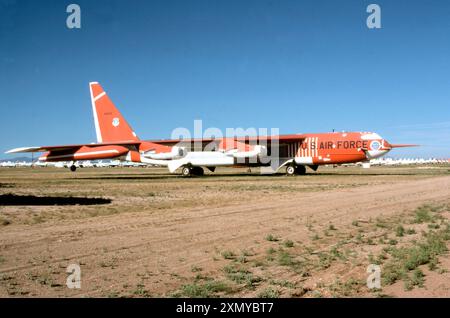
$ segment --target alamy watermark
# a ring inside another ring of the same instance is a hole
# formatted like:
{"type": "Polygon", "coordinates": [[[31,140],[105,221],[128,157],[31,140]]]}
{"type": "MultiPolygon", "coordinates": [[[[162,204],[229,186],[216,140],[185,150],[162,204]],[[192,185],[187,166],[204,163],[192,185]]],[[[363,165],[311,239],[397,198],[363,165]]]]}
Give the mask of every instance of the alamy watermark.
{"type": "Polygon", "coordinates": [[[370,275],[367,278],[367,287],[370,289],[381,289],[381,269],[380,265],[370,264],[367,268],[366,272],[370,275]]]}
{"type": "Polygon", "coordinates": [[[70,289],[80,289],[81,287],[81,270],[80,265],[76,264],[70,264],[67,268],[65,272],[69,274],[66,280],[66,286],[70,289]]]}
{"type": "MultiPolygon", "coordinates": [[[[189,151],[218,152],[222,152],[234,158],[236,164],[260,164],[270,169],[277,169],[280,163],[279,142],[279,128],[257,128],[253,127],[245,128],[240,127],[234,128],[226,128],[224,131],[216,127],[209,127],[204,129],[202,120],[194,120],[193,134],[188,128],[182,127],[175,128],[171,134],[171,140],[180,140],[176,146],[189,148],[189,151]]],[[[264,173],[269,172],[262,169],[264,173]]]]}
{"type": "Polygon", "coordinates": [[[368,4],[366,11],[371,14],[367,17],[366,24],[369,29],[381,29],[381,9],[380,5],[376,4],[370,4],[369,6],[368,4]]]}
{"type": "Polygon", "coordinates": [[[67,13],[71,13],[67,16],[66,23],[67,28],[72,29],[80,29],[81,27],[81,9],[79,5],[77,4],[71,4],[67,6],[66,11],[67,13]]]}
{"type": "MultiPolygon", "coordinates": [[[[66,20],[66,24],[67,28],[72,29],[81,29],[81,9],[80,5],[76,4],[69,4],[66,8],[66,13],[69,13],[66,20]]],[[[366,24],[369,29],[381,29],[381,8],[379,4],[369,4],[366,9],[366,12],[371,14],[366,18],[366,24]]]]}

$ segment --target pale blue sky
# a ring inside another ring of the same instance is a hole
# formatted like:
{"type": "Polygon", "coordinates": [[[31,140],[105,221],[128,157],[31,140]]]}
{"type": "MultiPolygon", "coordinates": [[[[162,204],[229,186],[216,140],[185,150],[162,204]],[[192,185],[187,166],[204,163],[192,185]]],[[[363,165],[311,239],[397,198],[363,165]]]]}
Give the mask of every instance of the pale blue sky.
{"type": "Polygon", "coordinates": [[[168,138],[175,127],[192,128],[194,119],[203,119],[204,125],[224,129],[230,127],[277,127],[281,133],[318,132],[337,130],[376,131],[392,143],[420,143],[424,147],[392,151],[390,156],[427,156],[450,157],[450,3],[446,1],[394,1],[208,0],[120,1],[116,0],[26,1],[0,0],[0,146],[1,158],[8,158],[3,152],[14,147],[92,142],[95,138],[88,87],[89,81],[99,81],[142,139],[168,138]],[[374,1],[382,8],[382,30],[369,30],[366,26],[366,6],[374,1]],[[66,5],[78,2],[82,11],[82,29],[70,31],[66,26],[66,5]]]}

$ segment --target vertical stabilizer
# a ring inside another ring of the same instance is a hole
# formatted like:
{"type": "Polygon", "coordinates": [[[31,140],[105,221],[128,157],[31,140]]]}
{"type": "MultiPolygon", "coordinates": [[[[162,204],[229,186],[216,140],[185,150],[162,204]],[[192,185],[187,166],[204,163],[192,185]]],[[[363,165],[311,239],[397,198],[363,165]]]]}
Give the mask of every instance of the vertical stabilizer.
{"type": "Polygon", "coordinates": [[[97,139],[97,143],[107,142],[130,141],[138,141],[139,139],[125,119],[116,107],[98,82],[89,82],[90,88],[91,100],[92,106],[97,139]]]}

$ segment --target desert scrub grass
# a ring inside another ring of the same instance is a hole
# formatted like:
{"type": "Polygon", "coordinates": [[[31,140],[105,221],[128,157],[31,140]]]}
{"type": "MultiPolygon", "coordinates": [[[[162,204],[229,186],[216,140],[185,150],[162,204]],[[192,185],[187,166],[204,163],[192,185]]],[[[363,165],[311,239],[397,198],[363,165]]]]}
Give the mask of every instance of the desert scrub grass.
{"type": "MultiPolygon", "coordinates": [[[[414,213],[415,214],[414,217],[413,223],[419,223],[419,224],[433,221],[433,216],[431,213],[432,207],[429,205],[424,205],[417,208],[414,213]]],[[[434,209],[433,209],[434,212],[438,211],[434,209]]]]}
{"type": "Polygon", "coordinates": [[[375,226],[379,228],[388,228],[389,226],[386,221],[381,219],[382,218],[378,218],[377,217],[375,226]]]}
{"type": "Polygon", "coordinates": [[[283,245],[287,248],[291,248],[294,247],[294,242],[291,240],[288,240],[284,241],[283,245]]]}
{"type": "Polygon", "coordinates": [[[280,239],[275,236],[271,234],[269,234],[264,238],[268,241],[273,242],[278,242],[279,240],[280,239]]]}
{"type": "Polygon", "coordinates": [[[397,245],[398,243],[398,241],[394,239],[390,239],[388,242],[389,245],[397,245]]]}
{"type": "Polygon", "coordinates": [[[235,259],[236,257],[236,255],[231,251],[230,251],[226,250],[228,251],[223,251],[221,254],[223,258],[228,260],[235,259]]]}
{"type": "Polygon", "coordinates": [[[266,251],[268,255],[272,255],[276,253],[276,249],[272,247],[268,248],[270,249],[266,249],[268,250],[266,251]]]}
{"type": "Polygon", "coordinates": [[[262,281],[262,278],[253,275],[253,273],[246,269],[242,268],[236,266],[231,264],[224,267],[223,270],[227,278],[228,279],[236,283],[237,284],[243,284],[247,287],[253,288],[256,284],[262,281]]]}
{"type": "Polygon", "coordinates": [[[403,226],[402,225],[398,225],[395,230],[397,238],[398,237],[403,237],[405,233],[405,230],[403,226]]]}
{"type": "Polygon", "coordinates": [[[351,278],[345,282],[338,280],[328,287],[333,297],[346,297],[354,295],[358,293],[359,289],[361,289],[364,285],[365,287],[365,281],[352,278],[351,278]]]}
{"type": "Polygon", "coordinates": [[[257,260],[253,261],[253,267],[259,267],[263,268],[267,265],[264,261],[260,260],[257,260]]]}
{"type": "Polygon", "coordinates": [[[195,283],[183,285],[180,290],[172,296],[178,297],[199,298],[207,298],[220,297],[219,293],[229,293],[232,291],[231,287],[224,282],[211,280],[204,283],[195,283]]]}
{"type": "Polygon", "coordinates": [[[145,289],[145,285],[141,284],[137,284],[135,289],[132,292],[133,295],[142,298],[146,298],[150,297],[150,296],[149,292],[145,289]]]}
{"type": "Polygon", "coordinates": [[[333,260],[339,259],[343,261],[347,261],[347,257],[336,247],[332,247],[330,250],[330,254],[333,258],[333,260]]]}
{"type": "Polygon", "coordinates": [[[289,267],[295,266],[299,264],[299,262],[295,260],[293,256],[286,251],[282,250],[280,250],[278,256],[278,264],[282,266],[291,266],[289,267]]]}
{"type": "Polygon", "coordinates": [[[410,278],[409,275],[404,281],[404,289],[408,291],[413,289],[416,286],[420,287],[424,287],[424,281],[425,283],[424,276],[425,276],[422,271],[418,268],[414,270],[410,278]]]}
{"type": "Polygon", "coordinates": [[[271,280],[269,283],[272,285],[292,289],[296,288],[296,283],[293,283],[289,281],[285,280],[271,280]]]}
{"type": "Polygon", "coordinates": [[[321,252],[319,253],[318,254],[319,259],[317,265],[320,270],[321,268],[321,270],[329,268],[334,259],[334,257],[326,252],[321,252]]]}
{"type": "Polygon", "coordinates": [[[279,298],[281,293],[278,290],[271,287],[268,287],[259,293],[258,296],[260,298],[279,298]]]}
{"type": "Polygon", "coordinates": [[[241,253],[242,256],[248,257],[256,255],[254,253],[254,252],[246,250],[242,250],[241,253]]]}
{"type": "Polygon", "coordinates": [[[412,274],[411,281],[415,287],[416,286],[423,287],[424,285],[424,276],[425,276],[423,272],[418,268],[414,270],[412,274]]]}
{"type": "Polygon", "coordinates": [[[194,265],[191,267],[191,270],[193,273],[198,272],[204,271],[202,270],[204,269],[198,266],[194,265]]]}
{"type": "Polygon", "coordinates": [[[41,285],[44,285],[52,287],[56,287],[60,286],[59,284],[55,282],[52,276],[51,271],[44,271],[46,272],[42,272],[36,273],[38,272],[32,273],[27,273],[26,275],[29,279],[38,283],[41,285]]]}
{"type": "Polygon", "coordinates": [[[297,274],[302,276],[303,277],[309,276],[309,271],[307,267],[303,262],[298,260],[292,255],[288,252],[282,249],[281,248],[278,252],[276,259],[278,265],[287,267],[289,268],[297,274]]]}
{"type": "Polygon", "coordinates": [[[113,258],[106,260],[101,261],[99,264],[100,267],[104,268],[108,268],[115,269],[117,266],[117,258],[113,257],[113,258]]]}
{"type": "Polygon", "coordinates": [[[244,264],[248,262],[248,258],[244,255],[242,254],[235,259],[236,262],[244,264]]]}
{"type": "MultiPolygon", "coordinates": [[[[447,243],[450,239],[450,226],[447,224],[445,228],[438,231],[431,231],[425,234],[421,241],[416,243],[414,246],[398,248],[393,247],[387,250],[391,257],[384,267],[382,274],[382,278],[383,284],[388,285],[392,284],[399,280],[403,280],[406,287],[410,287],[408,280],[414,282],[419,280],[410,278],[410,272],[416,270],[420,265],[433,264],[428,266],[436,269],[438,262],[438,256],[448,251],[447,250],[447,243]]],[[[419,275],[413,273],[413,277],[419,275]]],[[[413,287],[419,284],[412,284],[413,287]]]]}
{"type": "Polygon", "coordinates": [[[358,233],[355,239],[356,239],[356,243],[358,244],[362,244],[364,242],[363,237],[364,236],[360,233],[358,233]]]}

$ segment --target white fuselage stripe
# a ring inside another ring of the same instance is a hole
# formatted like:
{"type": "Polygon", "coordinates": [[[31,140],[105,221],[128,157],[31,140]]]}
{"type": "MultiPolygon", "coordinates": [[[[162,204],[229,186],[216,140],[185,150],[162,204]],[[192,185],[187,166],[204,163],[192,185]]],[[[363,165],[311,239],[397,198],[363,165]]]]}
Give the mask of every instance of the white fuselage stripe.
{"type": "Polygon", "coordinates": [[[316,137],[315,140],[315,157],[318,157],[318,137],[316,137]]]}
{"type": "Polygon", "coordinates": [[[308,138],[307,148],[307,152],[306,156],[309,157],[311,157],[311,150],[310,152],[311,148],[311,138],[308,138]]]}
{"type": "Polygon", "coordinates": [[[81,156],[88,155],[109,154],[108,153],[114,154],[113,153],[117,154],[120,152],[117,150],[113,149],[111,150],[95,151],[91,152],[87,152],[70,154],[65,155],[53,156],[44,157],[42,158],[49,159],[56,159],[72,157],[76,158],[81,156]]]}

